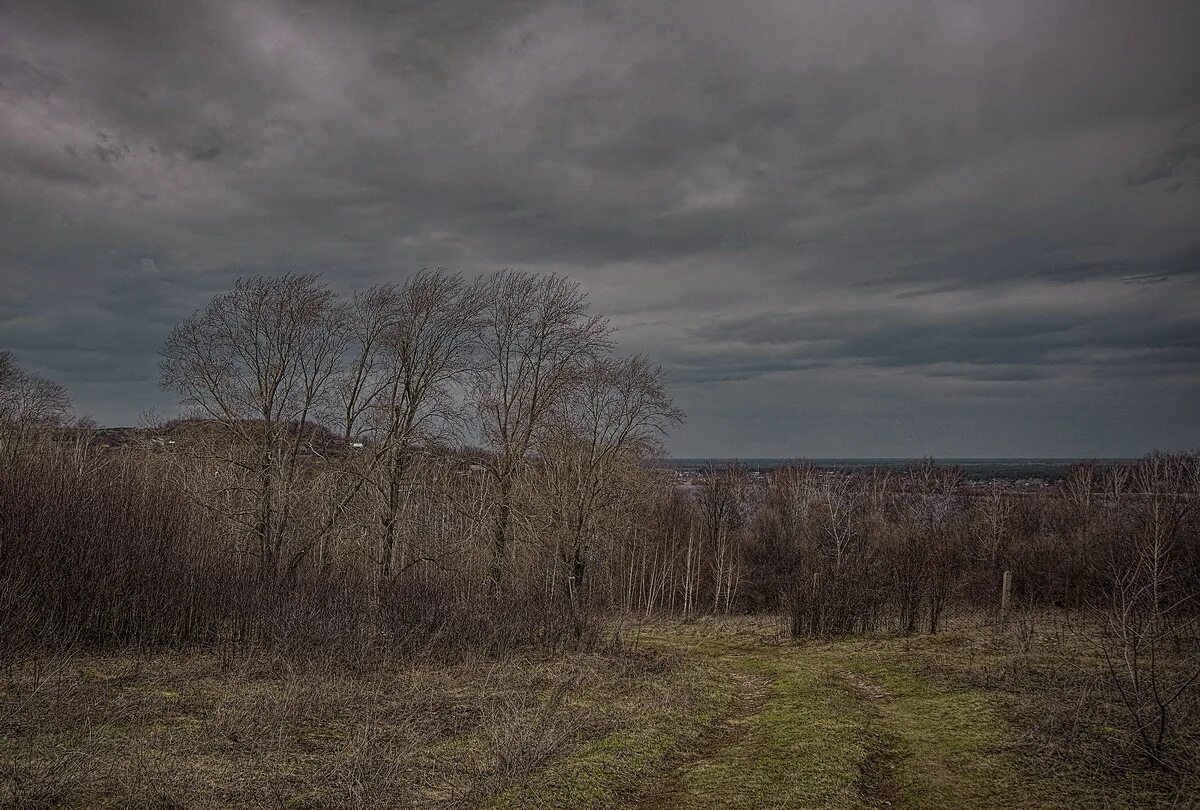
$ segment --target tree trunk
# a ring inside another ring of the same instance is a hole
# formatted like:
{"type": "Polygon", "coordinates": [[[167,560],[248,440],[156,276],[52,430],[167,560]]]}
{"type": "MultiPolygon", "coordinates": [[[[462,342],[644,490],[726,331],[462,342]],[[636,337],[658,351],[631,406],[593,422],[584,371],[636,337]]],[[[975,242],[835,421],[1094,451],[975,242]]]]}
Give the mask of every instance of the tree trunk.
{"type": "Polygon", "coordinates": [[[488,586],[490,591],[495,592],[500,590],[507,551],[508,532],[511,519],[511,482],[506,478],[502,483],[499,503],[493,531],[493,539],[492,560],[490,565],[488,586]]]}

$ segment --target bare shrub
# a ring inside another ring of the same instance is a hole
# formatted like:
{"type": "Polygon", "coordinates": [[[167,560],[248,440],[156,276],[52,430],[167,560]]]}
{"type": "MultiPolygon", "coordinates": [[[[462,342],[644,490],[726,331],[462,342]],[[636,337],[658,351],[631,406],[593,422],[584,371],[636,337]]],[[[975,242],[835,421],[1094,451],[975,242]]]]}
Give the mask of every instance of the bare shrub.
{"type": "Polygon", "coordinates": [[[1180,567],[1185,530],[1196,509],[1195,459],[1152,456],[1135,467],[1130,477],[1129,510],[1131,514],[1129,542],[1135,556],[1125,566],[1114,569],[1106,631],[1099,639],[1108,669],[1110,683],[1127,715],[1127,727],[1141,753],[1155,765],[1169,765],[1190,712],[1195,708],[1200,670],[1188,615],[1194,616],[1197,594],[1185,589],[1180,567]],[[1190,644],[1192,655],[1177,655],[1190,644]]]}
{"type": "Polygon", "coordinates": [[[73,447],[51,447],[42,454],[18,457],[0,477],[0,573],[0,635],[10,650],[22,642],[100,645],[112,643],[158,644],[217,640],[236,617],[254,614],[253,593],[214,537],[211,524],[147,460],[130,457],[105,457],[73,447]]]}

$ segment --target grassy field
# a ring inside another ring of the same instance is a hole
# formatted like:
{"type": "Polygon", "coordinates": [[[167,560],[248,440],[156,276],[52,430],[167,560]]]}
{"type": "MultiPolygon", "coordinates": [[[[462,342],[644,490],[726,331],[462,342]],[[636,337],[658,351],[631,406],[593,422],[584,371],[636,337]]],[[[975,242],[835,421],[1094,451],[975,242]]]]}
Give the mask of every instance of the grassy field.
{"type": "Polygon", "coordinates": [[[74,655],[27,661],[7,668],[0,697],[0,802],[7,806],[215,806],[712,807],[1108,807],[1193,806],[1200,795],[1185,776],[1162,777],[1138,767],[1087,687],[1099,665],[1061,621],[1009,628],[952,630],[938,636],[796,643],[785,640],[771,620],[717,620],[625,627],[621,645],[601,652],[533,655],[458,663],[281,659],[262,652],[238,658],[217,654],[74,655]]]}

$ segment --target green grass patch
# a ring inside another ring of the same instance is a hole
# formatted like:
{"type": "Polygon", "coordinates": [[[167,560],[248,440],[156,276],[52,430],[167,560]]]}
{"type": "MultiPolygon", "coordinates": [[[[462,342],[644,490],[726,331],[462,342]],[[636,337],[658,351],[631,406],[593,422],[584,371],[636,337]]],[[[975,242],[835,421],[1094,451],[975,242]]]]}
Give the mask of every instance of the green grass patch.
{"type": "Polygon", "coordinates": [[[678,673],[677,684],[679,690],[675,695],[651,694],[639,703],[636,712],[624,712],[638,718],[637,725],[625,725],[549,764],[484,805],[495,810],[526,808],[604,808],[621,806],[635,800],[639,786],[651,779],[674,759],[688,756],[712,728],[728,711],[735,696],[728,678],[706,666],[692,666],[678,673]]]}

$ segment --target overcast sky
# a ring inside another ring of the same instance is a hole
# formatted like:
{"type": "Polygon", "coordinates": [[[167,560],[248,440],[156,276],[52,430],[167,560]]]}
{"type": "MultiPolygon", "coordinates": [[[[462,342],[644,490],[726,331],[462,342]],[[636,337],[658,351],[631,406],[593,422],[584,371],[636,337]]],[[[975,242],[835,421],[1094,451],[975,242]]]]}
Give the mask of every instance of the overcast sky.
{"type": "Polygon", "coordinates": [[[681,456],[1117,456],[1200,445],[1200,2],[1006,0],[1002,2],[394,2],[61,2],[0,0],[0,343],[28,367],[67,384],[80,410],[107,424],[134,423],[143,409],[177,410],[158,384],[156,353],[171,326],[243,274],[317,270],[342,291],[441,265],[471,275],[505,267],[570,274],[586,287],[597,310],[611,316],[623,350],[645,352],[669,371],[674,397],[689,417],[670,445],[681,456]]]}

